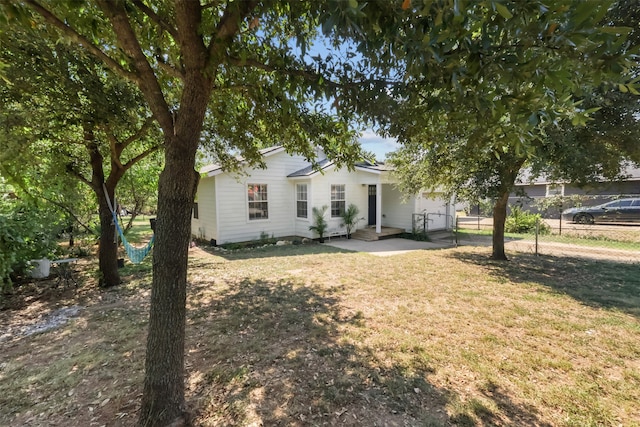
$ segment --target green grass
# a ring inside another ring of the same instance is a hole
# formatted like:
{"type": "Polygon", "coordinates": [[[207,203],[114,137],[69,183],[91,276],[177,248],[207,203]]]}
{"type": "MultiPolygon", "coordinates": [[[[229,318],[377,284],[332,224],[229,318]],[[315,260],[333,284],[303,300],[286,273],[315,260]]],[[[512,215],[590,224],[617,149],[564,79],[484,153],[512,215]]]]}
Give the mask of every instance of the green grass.
{"type": "MultiPolygon", "coordinates": [[[[509,262],[491,262],[489,248],[464,248],[413,252],[388,258],[342,251],[322,245],[287,246],[212,253],[194,249],[190,255],[186,349],[186,395],[197,425],[346,425],[475,426],[479,425],[640,426],[640,279],[634,264],[515,254],[509,262]]],[[[4,353],[0,374],[0,425],[43,425],[134,424],[141,385],[151,266],[150,261],[122,272],[127,284],[106,293],[85,289],[82,315],[60,330],[13,341],[4,353]]],[[[6,323],[24,314],[4,312],[1,320],[6,323]]]]}
{"type": "MultiPolygon", "coordinates": [[[[605,234],[598,234],[570,235],[571,231],[565,231],[563,235],[554,234],[540,235],[539,242],[550,242],[561,243],[579,246],[626,250],[635,251],[640,251],[640,242],[626,240],[625,236],[613,234],[608,236],[605,234]]],[[[478,238],[489,239],[492,234],[491,230],[458,229],[457,234],[459,240],[477,240],[478,238]]],[[[535,234],[505,233],[505,238],[517,240],[522,239],[531,240],[535,240],[535,234]]]]}
{"type": "MultiPolygon", "coordinates": [[[[139,216],[134,219],[132,227],[126,231],[125,236],[130,243],[136,244],[145,243],[149,241],[153,233],[150,226],[149,217],[145,216],[139,216]]],[[[128,221],[128,217],[123,217],[124,226],[128,221]]]]}

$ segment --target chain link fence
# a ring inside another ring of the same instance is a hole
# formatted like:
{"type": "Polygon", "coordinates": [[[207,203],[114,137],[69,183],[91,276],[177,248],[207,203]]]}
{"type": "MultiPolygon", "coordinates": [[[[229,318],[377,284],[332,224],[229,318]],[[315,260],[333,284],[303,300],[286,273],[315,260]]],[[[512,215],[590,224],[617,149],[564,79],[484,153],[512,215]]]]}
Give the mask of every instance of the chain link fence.
{"type": "MultiPolygon", "coordinates": [[[[516,233],[505,232],[505,250],[510,251],[524,252],[540,255],[567,256],[622,262],[640,263],[640,223],[596,224],[578,224],[563,221],[559,218],[538,218],[537,223],[530,232],[516,233]]],[[[492,245],[493,221],[492,217],[477,216],[457,217],[455,231],[457,245],[481,245],[488,246],[492,245]]]]}

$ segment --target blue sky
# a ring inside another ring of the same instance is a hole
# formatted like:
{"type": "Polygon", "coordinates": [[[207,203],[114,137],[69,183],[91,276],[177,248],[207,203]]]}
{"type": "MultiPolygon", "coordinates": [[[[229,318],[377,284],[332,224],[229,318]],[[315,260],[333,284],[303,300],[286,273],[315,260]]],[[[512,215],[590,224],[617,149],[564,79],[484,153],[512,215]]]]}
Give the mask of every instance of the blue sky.
{"type": "Polygon", "coordinates": [[[374,153],[377,161],[383,161],[388,153],[395,151],[397,149],[398,145],[395,138],[383,138],[371,130],[365,130],[359,140],[364,150],[374,153]]]}
{"type": "MultiPolygon", "coordinates": [[[[330,41],[319,34],[306,53],[305,58],[309,64],[314,64],[313,56],[318,56],[325,58],[329,55],[340,58],[346,63],[356,63],[360,58],[360,54],[355,50],[354,46],[348,44],[344,44],[337,48],[331,46],[330,41]],[[350,57],[347,52],[351,55],[350,57]]],[[[377,161],[384,161],[387,153],[395,151],[398,147],[398,145],[395,138],[385,138],[380,136],[370,129],[366,129],[359,139],[360,143],[364,150],[374,153],[377,161]]],[[[299,50],[292,38],[289,43],[290,47],[295,50],[299,50]]],[[[333,109],[331,102],[327,101],[326,106],[333,109]]]]}

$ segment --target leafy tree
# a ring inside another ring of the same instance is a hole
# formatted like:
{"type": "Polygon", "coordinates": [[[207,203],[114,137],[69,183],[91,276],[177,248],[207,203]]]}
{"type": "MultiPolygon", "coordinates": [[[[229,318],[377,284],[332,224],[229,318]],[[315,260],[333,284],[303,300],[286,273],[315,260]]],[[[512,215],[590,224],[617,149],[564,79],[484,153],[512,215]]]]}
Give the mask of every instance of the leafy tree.
{"type": "Polygon", "coordinates": [[[100,232],[99,264],[101,275],[101,286],[108,287],[116,285],[120,282],[117,265],[117,245],[114,239],[115,230],[107,199],[113,200],[116,188],[120,180],[132,166],[158,149],[160,140],[137,89],[106,71],[100,62],[74,47],[48,40],[46,31],[24,30],[14,25],[1,30],[2,45],[0,59],[8,65],[2,70],[6,83],[0,90],[2,135],[0,142],[5,154],[0,162],[1,172],[30,193],[51,194],[51,186],[61,190],[57,196],[44,197],[78,218],[69,201],[81,202],[77,196],[83,193],[73,184],[69,184],[69,177],[87,185],[93,193],[95,202],[89,205],[99,206],[100,232]]]}
{"type": "Polygon", "coordinates": [[[119,187],[118,198],[117,200],[118,204],[126,208],[130,215],[129,215],[124,228],[126,230],[130,229],[136,217],[141,214],[155,214],[157,203],[157,198],[158,178],[162,168],[163,160],[160,152],[155,152],[147,158],[143,159],[132,168],[123,176],[119,187]]]}
{"type": "Polygon", "coordinates": [[[44,258],[52,259],[58,252],[58,246],[56,236],[65,226],[64,218],[57,209],[53,209],[35,199],[26,198],[20,199],[12,187],[5,185],[0,177],[0,221],[0,291],[4,291],[10,288],[12,281],[11,276],[15,274],[24,274],[28,267],[29,260],[44,258]]]}
{"type": "MultiPolygon", "coordinates": [[[[548,158],[539,157],[531,162],[531,177],[543,174],[555,181],[569,181],[577,185],[586,186],[603,178],[611,180],[624,178],[624,165],[631,163],[640,164],[640,146],[637,142],[637,136],[640,132],[640,94],[633,85],[620,85],[618,90],[608,91],[601,87],[584,89],[585,97],[582,104],[584,108],[595,111],[583,126],[576,126],[567,119],[547,130],[546,147],[549,154],[548,158]]],[[[625,26],[631,30],[625,44],[630,47],[640,45],[640,3],[630,0],[621,0],[616,2],[603,19],[604,24],[616,26],[625,26]]],[[[640,63],[636,60],[630,64],[630,75],[636,78],[640,77],[640,63]]]]}
{"type": "Polygon", "coordinates": [[[402,79],[402,84],[382,82],[390,87],[385,92],[367,91],[350,98],[353,107],[377,122],[384,132],[397,138],[403,147],[391,157],[404,191],[414,193],[422,188],[431,189],[439,188],[469,200],[488,197],[495,201],[494,211],[493,259],[504,259],[504,226],[508,198],[520,169],[531,161],[540,159],[549,165],[557,160],[548,149],[550,129],[566,119],[573,126],[584,125],[595,110],[579,102],[594,88],[602,87],[603,92],[617,90],[636,91],[636,84],[629,72],[635,64],[624,38],[630,29],[599,25],[608,10],[609,2],[539,1],[483,1],[471,2],[447,0],[421,1],[406,0],[402,2],[372,2],[362,6],[358,16],[346,18],[337,25],[344,35],[356,37],[358,50],[369,64],[389,71],[380,77],[402,79]]]}
{"type": "Polygon", "coordinates": [[[338,10],[333,4],[313,1],[222,1],[205,4],[190,0],[163,1],[150,6],[139,0],[121,1],[70,2],[26,0],[5,2],[4,17],[14,16],[29,25],[30,21],[41,20],[100,60],[113,72],[137,85],[164,135],[165,166],[159,180],[157,223],[145,380],[140,419],[141,425],[163,425],[181,417],[184,410],[183,369],[187,263],[191,209],[199,177],[193,167],[206,116],[213,120],[211,135],[220,136],[211,147],[224,162],[233,165],[232,154],[240,153],[250,162],[261,163],[253,139],[279,141],[288,149],[314,158],[314,145],[318,145],[339,164],[349,164],[359,158],[359,150],[346,120],[336,120],[325,112],[312,109],[307,102],[311,98],[330,97],[336,86],[318,69],[307,64],[303,57],[318,27],[338,10]]]}

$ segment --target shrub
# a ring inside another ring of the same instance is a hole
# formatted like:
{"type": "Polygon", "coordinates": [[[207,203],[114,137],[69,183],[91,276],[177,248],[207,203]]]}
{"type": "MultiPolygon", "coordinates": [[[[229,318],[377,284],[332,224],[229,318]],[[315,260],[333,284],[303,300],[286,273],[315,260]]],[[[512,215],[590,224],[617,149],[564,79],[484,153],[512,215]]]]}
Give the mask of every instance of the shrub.
{"type": "Polygon", "coordinates": [[[539,234],[550,234],[550,227],[541,220],[541,214],[534,214],[527,211],[523,211],[519,206],[513,206],[510,213],[505,222],[505,232],[514,233],[535,233],[536,229],[536,224],[539,224],[538,229],[539,234]]]}
{"type": "Polygon", "coordinates": [[[309,226],[309,230],[314,232],[318,234],[320,242],[323,243],[324,241],[324,234],[326,233],[328,226],[325,216],[328,206],[324,204],[321,208],[313,207],[312,212],[313,220],[315,225],[309,226]]]}
{"type": "Polygon", "coordinates": [[[350,238],[353,230],[354,230],[360,220],[364,220],[364,218],[356,218],[359,214],[359,209],[355,204],[350,204],[347,208],[341,215],[342,220],[343,222],[342,226],[346,227],[347,238],[350,238]]]}
{"type": "Polygon", "coordinates": [[[54,259],[59,251],[56,236],[62,228],[60,218],[56,213],[41,209],[31,203],[20,201],[14,201],[7,203],[3,203],[0,209],[0,285],[3,289],[11,286],[11,275],[25,273],[29,265],[29,260],[44,258],[54,259]]]}

